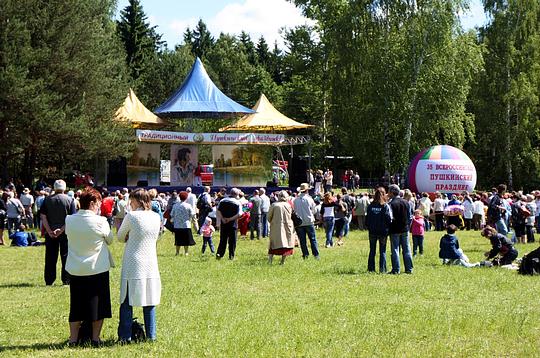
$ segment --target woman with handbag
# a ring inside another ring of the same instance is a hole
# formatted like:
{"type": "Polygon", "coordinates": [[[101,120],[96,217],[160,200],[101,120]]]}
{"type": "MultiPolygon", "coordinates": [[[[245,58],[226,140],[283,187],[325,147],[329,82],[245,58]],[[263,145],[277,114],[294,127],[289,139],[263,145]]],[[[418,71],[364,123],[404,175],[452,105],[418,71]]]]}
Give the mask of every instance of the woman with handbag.
{"type": "Polygon", "coordinates": [[[294,227],[292,216],[292,207],[288,201],[289,197],[288,193],[284,190],[277,193],[277,201],[271,205],[268,215],[268,220],[270,224],[270,229],[268,259],[270,264],[272,263],[274,255],[282,255],[280,264],[284,264],[286,257],[293,254],[296,237],[294,227]]]}
{"type": "Polygon", "coordinates": [[[160,303],[161,287],[160,275],[158,265],[156,244],[159,237],[161,227],[160,216],[151,210],[151,199],[149,193],[144,189],[138,188],[129,197],[131,211],[127,213],[117,234],[119,241],[126,243],[122,263],[120,291],[120,314],[118,331],[120,343],[131,342],[133,306],[143,307],[144,322],[147,339],[153,341],[157,339],[156,320],[156,306],[160,303]]]}
{"type": "Polygon", "coordinates": [[[99,192],[93,188],[89,188],[82,193],[80,197],[81,208],[76,214],[67,216],[65,222],[65,230],[68,240],[68,254],[66,264],[66,270],[70,275],[70,312],[69,316],[70,328],[69,344],[76,344],[79,338],[79,331],[82,321],[92,322],[92,345],[99,345],[101,330],[104,318],[112,318],[111,311],[109,280],[109,270],[113,263],[108,247],[113,242],[113,235],[106,218],[98,215],[102,198],[99,192]]]}

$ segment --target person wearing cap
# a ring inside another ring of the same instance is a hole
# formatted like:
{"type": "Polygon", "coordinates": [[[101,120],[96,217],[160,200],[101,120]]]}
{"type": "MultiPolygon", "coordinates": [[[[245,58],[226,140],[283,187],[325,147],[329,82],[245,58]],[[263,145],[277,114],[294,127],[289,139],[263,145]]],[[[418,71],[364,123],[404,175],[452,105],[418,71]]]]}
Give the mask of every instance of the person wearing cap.
{"type": "Polygon", "coordinates": [[[390,225],[391,249],[391,255],[392,269],[391,274],[400,274],[400,260],[399,253],[401,248],[401,250],[405,267],[405,273],[412,274],[413,265],[408,236],[412,215],[412,209],[408,202],[399,196],[400,192],[399,185],[393,184],[389,186],[388,196],[390,197],[389,205],[392,211],[392,222],[390,225]]]}
{"type": "Polygon", "coordinates": [[[40,209],[40,213],[42,224],[45,230],[45,260],[44,277],[46,285],[52,285],[56,279],[56,268],[59,251],[62,264],[61,279],[63,284],[69,284],[69,275],[65,269],[68,252],[68,241],[65,231],[65,220],[67,215],[71,215],[76,213],[76,209],[74,200],[65,194],[66,184],[63,180],[56,180],[54,184],[54,194],[45,198],[40,209]]]}
{"type": "Polygon", "coordinates": [[[232,188],[230,191],[228,196],[220,200],[217,209],[217,227],[220,228],[220,240],[217,251],[216,259],[221,259],[224,255],[228,243],[229,247],[229,259],[234,259],[236,246],[238,224],[237,221],[242,214],[242,206],[238,199],[239,198],[240,190],[236,188],[232,188]]]}
{"type": "Polygon", "coordinates": [[[314,225],[315,221],[315,210],[316,206],[314,201],[309,194],[310,185],[307,183],[302,183],[300,186],[300,195],[294,200],[293,205],[294,210],[301,219],[303,224],[295,228],[299,239],[303,258],[306,259],[309,257],[309,251],[307,246],[306,235],[309,239],[312,253],[315,259],[319,259],[319,255],[318,244],[314,225]]]}
{"type": "Polygon", "coordinates": [[[29,188],[24,188],[23,191],[22,195],[20,196],[20,200],[24,208],[24,216],[23,221],[27,222],[26,223],[26,227],[32,229],[34,225],[33,226],[34,222],[32,209],[34,202],[34,198],[30,193],[30,192],[29,188]]]}

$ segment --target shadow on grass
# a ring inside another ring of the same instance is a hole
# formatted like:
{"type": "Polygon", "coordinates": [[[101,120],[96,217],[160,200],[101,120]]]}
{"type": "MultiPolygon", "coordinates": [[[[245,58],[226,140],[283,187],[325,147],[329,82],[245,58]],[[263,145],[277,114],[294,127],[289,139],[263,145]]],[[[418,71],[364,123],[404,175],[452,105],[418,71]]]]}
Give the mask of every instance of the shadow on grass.
{"type": "Polygon", "coordinates": [[[0,346],[0,352],[19,350],[52,350],[75,349],[81,349],[88,348],[97,349],[116,346],[121,346],[116,340],[110,339],[108,340],[104,340],[100,346],[101,347],[92,347],[90,343],[87,343],[72,347],[68,345],[67,341],[59,343],[38,343],[26,345],[0,346]]]}
{"type": "MultiPolygon", "coordinates": [[[[37,287],[37,285],[28,283],[6,283],[4,284],[0,284],[0,289],[3,288],[24,288],[33,287],[37,287]]],[[[1,346],[0,348],[1,350],[1,346]]]]}
{"type": "Polygon", "coordinates": [[[347,275],[367,274],[367,270],[362,272],[353,267],[340,267],[336,266],[324,271],[324,273],[328,274],[347,275]]]}

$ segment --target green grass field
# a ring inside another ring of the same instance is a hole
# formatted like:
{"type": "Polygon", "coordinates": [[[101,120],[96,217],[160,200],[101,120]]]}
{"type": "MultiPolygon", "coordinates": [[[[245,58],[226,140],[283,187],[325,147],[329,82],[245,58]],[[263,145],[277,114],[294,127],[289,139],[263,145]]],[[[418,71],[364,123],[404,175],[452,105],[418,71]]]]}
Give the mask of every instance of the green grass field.
{"type": "MultiPolygon", "coordinates": [[[[329,249],[321,248],[321,260],[302,261],[299,248],[284,266],[269,266],[266,259],[267,241],[239,241],[236,261],[216,260],[211,256],[200,256],[200,237],[189,256],[174,257],[173,236],[167,233],[158,245],[159,262],[163,287],[162,302],[157,311],[158,342],[122,346],[115,344],[118,315],[118,297],[122,244],[115,242],[112,249],[117,265],[111,272],[111,295],[113,299],[113,318],[105,321],[102,337],[107,342],[103,348],[67,348],[64,343],[68,337],[69,288],[58,285],[46,288],[43,283],[44,247],[22,248],[0,247],[0,356],[106,356],[110,357],[143,356],[213,357],[217,356],[268,357],[293,356],[333,357],[350,356],[399,356],[474,357],[478,356],[535,357],[540,356],[540,277],[521,277],[515,272],[503,269],[443,267],[438,260],[439,233],[427,233],[425,255],[414,260],[414,275],[382,275],[366,273],[368,249],[367,233],[352,232],[346,240],[346,246],[329,249]]],[[[462,247],[472,261],[480,261],[490,244],[476,232],[459,234],[462,247]]],[[[521,255],[536,248],[535,244],[517,246],[521,255]]],[[[142,310],[136,307],[134,314],[142,319],[142,310]]],[[[319,242],[324,244],[323,233],[318,231],[319,242]]]]}

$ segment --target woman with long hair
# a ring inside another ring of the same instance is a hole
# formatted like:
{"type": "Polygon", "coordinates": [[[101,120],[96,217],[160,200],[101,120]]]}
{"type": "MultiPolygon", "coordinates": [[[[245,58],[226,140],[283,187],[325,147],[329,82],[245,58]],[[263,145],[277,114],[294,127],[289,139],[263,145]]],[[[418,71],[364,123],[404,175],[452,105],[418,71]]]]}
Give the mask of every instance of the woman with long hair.
{"type": "Polygon", "coordinates": [[[375,259],[377,243],[379,244],[379,272],[384,274],[387,270],[386,263],[386,248],[390,225],[392,220],[390,207],[388,206],[386,198],[386,190],[382,187],[378,187],[375,192],[373,202],[368,205],[366,219],[366,225],[368,230],[369,236],[370,249],[368,259],[368,272],[375,272],[375,259]]]}
{"type": "Polygon", "coordinates": [[[333,233],[335,224],[335,215],[334,210],[337,206],[337,205],[331,192],[328,191],[324,194],[323,203],[321,206],[321,211],[323,219],[323,223],[325,228],[326,240],[325,247],[328,248],[333,247],[334,245],[332,238],[333,233]]]}

